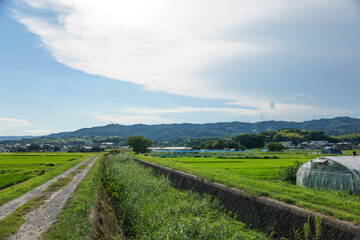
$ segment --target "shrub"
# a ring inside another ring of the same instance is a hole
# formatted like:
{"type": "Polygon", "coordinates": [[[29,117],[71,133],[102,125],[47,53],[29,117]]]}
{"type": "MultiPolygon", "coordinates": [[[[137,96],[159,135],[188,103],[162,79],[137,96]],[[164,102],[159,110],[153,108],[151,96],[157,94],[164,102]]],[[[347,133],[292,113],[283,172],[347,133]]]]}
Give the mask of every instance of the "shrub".
{"type": "Polygon", "coordinates": [[[282,143],[278,142],[270,142],[266,144],[265,148],[266,148],[270,151],[280,151],[284,149],[285,149],[285,148],[282,143]]]}
{"type": "Polygon", "coordinates": [[[294,184],[296,183],[296,174],[299,168],[302,164],[301,162],[297,161],[295,161],[294,164],[286,167],[282,166],[278,176],[278,179],[294,184]]]}

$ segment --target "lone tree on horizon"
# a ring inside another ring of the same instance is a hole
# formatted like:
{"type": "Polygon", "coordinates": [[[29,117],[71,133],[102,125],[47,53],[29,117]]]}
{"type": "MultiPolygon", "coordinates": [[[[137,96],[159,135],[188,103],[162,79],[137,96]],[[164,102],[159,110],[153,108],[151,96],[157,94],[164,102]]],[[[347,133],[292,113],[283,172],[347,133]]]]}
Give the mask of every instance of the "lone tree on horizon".
{"type": "Polygon", "coordinates": [[[137,154],[141,153],[145,153],[149,151],[148,148],[152,146],[153,142],[151,139],[146,138],[142,136],[130,136],[128,137],[127,138],[126,145],[132,147],[133,151],[137,154]]]}

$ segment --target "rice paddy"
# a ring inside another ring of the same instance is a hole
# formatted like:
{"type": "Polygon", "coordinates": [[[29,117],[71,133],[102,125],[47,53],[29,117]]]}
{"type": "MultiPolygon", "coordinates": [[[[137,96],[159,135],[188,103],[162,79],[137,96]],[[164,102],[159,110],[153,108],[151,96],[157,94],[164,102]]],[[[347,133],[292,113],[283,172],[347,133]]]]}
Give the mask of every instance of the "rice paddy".
{"type": "MultiPolygon", "coordinates": [[[[234,187],[244,191],[247,195],[264,196],[271,198],[330,216],[360,224],[360,197],[349,193],[323,190],[310,189],[283,182],[277,179],[278,174],[281,166],[285,166],[292,165],[294,161],[305,162],[321,155],[314,152],[287,152],[269,153],[255,152],[250,155],[242,154],[217,158],[215,157],[186,157],[164,158],[140,155],[135,156],[139,158],[151,162],[199,176],[210,181],[222,183],[230,187],[234,187]]],[[[345,154],[350,154],[350,152],[345,152],[345,154]]]]}
{"type": "Polygon", "coordinates": [[[92,154],[74,153],[71,154],[67,153],[14,153],[0,154],[0,205],[1,205],[34,188],[56,176],[79,163],[81,161],[89,157],[92,154]]]}

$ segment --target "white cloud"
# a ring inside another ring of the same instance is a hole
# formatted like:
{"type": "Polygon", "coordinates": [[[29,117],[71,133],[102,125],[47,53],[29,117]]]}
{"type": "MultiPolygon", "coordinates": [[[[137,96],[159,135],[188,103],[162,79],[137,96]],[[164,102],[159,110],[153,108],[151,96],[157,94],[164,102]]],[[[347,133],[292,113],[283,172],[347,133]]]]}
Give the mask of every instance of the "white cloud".
{"type": "MultiPolygon", "coordinates": [[[[10,127],[25,126],[30,126],[30,125],[27,121],[23,120],[16,119],[10,118],[0,118],[0,127],[10,127]]],[[[1,128],[3,129],[5,128],[1,128]]]]}
{"type": "Polygon", "coordinates": [[[205,107],[199,108],[201,107],[178,107],[180,108],[162,109],[140,108],[125,108],[121,110],[125,112],[130,112],[144,114],[144,115],[163,114],[167,114],[176,113],[180,114],[185,113],[206,112],[211,112],[218,113],[222,112],[225,113],[225,112],[234,114],[245,115],[250,115],[253,111],[249,109],[241,108],[223,108],[205,107]]]}
{"type": "Polygon", "coordinates": [[[193,121],[199,116],[199,114],[205,113],[212,119],[219,119],[217,121],[222,121],[221,117],[225,115],[229,119],[243,121],[243,120],[252,122],[262,120],[276,120],[299,121],[303,121],[309,119],[326,117],[347,116],[356,114],[355,112],[341,109],[332,108],[322,109],[310,106],[280,103],[276,103],[276,107],[273,108],[269,107],[269,103],[264,102],[262,105],[258,104],[256,108],[248,108],[236,107],[235,108],[236,103],[232,103],[234,107],[183,107],[163,109],[161,108],[124,108],[118,109],[116,114],[111,115],[98,115],[94,117],[102,121],[126,124],[144,123],[148,124],[175,123],[184,122],[183,118],[187,114],[191,114],[193,121]]]}
{"type": "MultiPolygon", "coordinates": [[[[144,86],[150,90],[161,91],[186,96],[222,99],[230,102],[226,103],[236,107],[214,108],[195,108],[184,107],[172,109],[136,109],[140,111],[125,111],[118,115],[110,114],[97,116],[99,120],[126,124],[141,123],[158,123],[171,122],[164,114],[209,112],[214,114],[225,113],[235,116],[245,116],[292,120],[300,120],[307,119],[316,113],[328,117],[344,114],[347,110],[339,109],[322,109],[310,106],[294,104],[308,98],[305,93],[283,101],[261,96],[242,87],[244,80],[240,72],[234,81],[222,77],[205,76],[204,72],[224,62],[239,59],[247,60],[265,56],[269,59],[271,54],[289,51],[276,41],[246,36],[234,37],[234,33],[239,34],[254,29],[265,23],[303,20],[312,21],[312,17],[322,10],[336,10],[341,6],[351,7],[348,1],[345,5],[341,0],[299,1],[273,0],[206,0],[133,0],[129,1],[107,0],[100,1],[90,0],[22,0],[36,10],[44,10],[55,14],[56,20],[34,15],[28,12],[15,12],[16,19],[27,27],[29,31],[39,36],[42,43],[50,52],[58,62],[77,70],[118,80],[130,82],[144,86]]],[[[255,79],[250,88],[260,88],[255,79]]],[[[282,25],[277,25],[275,31],[279,31],[282,25]]],[[[285,85],[291,86],[291,78],[285,85]]],[[[311,40],[308,35],[305,42],[311,40]]],[[[253,71],[262,71],[260,67],[253,71]]],[[[271,32],[267,29],[265,36],[271,32]]],[[[296,49],[300,52],[305,49],[296,49]]]]}
{"type": "Polygon", "coordinates": [[[131,82],[142,85],[151,90],[159,90],[181,95],[211,98],[234,99],[236,94],[229,95],[224,89],[219,88],[221,81],[200,76],[199,72],[225,60],[267,54],[278,49],[275,45],[269,45],[253,40],[231,40],[229,36],[237,29],[248,28],[267,21],[301,14],[302,10],[322,6],[308,1],[297,3],[280,0],[259,0],[255,1],[233,0],[222,1],[218,0],[205,1],[201,0],[135,0],[129,1],[103,0],[100,5],[98,1],[68,0],[23,0],[33,8],[52,11],[58,15],[58,25],[45,18],[32,17],[28,14],[17,13],[15,17],[33,33],[40,36],[41,41],[59,62],[78,70],[119,80],[131,82]]]}
{"type": "Polygon", "coordinates": [[[52,132],[49,130],[35,129],[31,130],[26,130],[27,133],[36,134],[44,134],[52,132]]]}
{"type": "Polygon", "coordinates": [[[126,125],[139,124],[154,124],[167,123],[171,123],[171,121],[167,120],[167,119],[156,116],[146,115],[99,115],[94,117],[98,119],[110,123],[117,123],[126,125]]]}

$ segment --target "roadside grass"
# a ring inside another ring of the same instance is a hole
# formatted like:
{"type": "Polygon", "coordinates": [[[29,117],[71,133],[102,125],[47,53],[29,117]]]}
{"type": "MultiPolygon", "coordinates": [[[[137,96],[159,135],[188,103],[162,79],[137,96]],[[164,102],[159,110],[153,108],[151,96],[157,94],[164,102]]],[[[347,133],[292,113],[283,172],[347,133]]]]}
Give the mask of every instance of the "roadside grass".
{"type": "MultiPolygon", "coordinates": [[[[135,157],[151,162],[195,175],[207,180],[217,182],[242,190],[249,196],[264,196],[301,207],[308,210],[321,213],[336,218],[350,221],[356,224],[360,224],[360,197],[347,193],[325,190],[316,190],[298,186],[277,180],[256,178],[251,176],[251,169],[242,171],[250,171],[245,174],[240,171],[230,171],[224,168],[214,168],[207,164],[200,164],[182,163],[180,158],[173,159],[162,158],[140,155],[135,155],[135,157]]],[[[300,158],[291,158],[298,161],[305,156],[302,154],[300,158]]],[[[264,159],[254,159],[251,161],[259,161],[264,159]]],[[[269,171],[274,171],[274,168],[269,168],[269,171]]],[[[204,158],[204,161],[208,160],[204,158]]]]}
{"type": "MultiPolygon", "coordinates": [[[[20,159],[12,158],[12,160],[6,161],[2,159],[2,163],[10,163],[6,165],[1,165],[0,168],[3,167],[10,171],[12,167],[19,168],[19,165],[23,168],[37,169],[33,164],[39,164],[40,169],[44,170],[41,175],[34,176],[25,181],[1,190],[0,191],[0,206],[13,199],[21,195],[42,184],[58,175],[71,168],[92,155],[93,154],[83,154],[73,155],[65,154],[65,156],[61,156],[61,160],[58,161],[55,166],[48,166],[46,170],[44,165],[50,162],[51,163],[56,162],[55,159],[50,158],[47,162],[40,153],[35,155],[26,155],[25,157],[28,165],[21,165],[21,164],[25,163],[20,159]],[[42,158],[39,160],[35,160],[40,156],[42,158]],[[35,159],[30,160],[31,156],[35,159]],[[15,165],[15,160],[17,162],[15,165]]],[[[24,155],[20,155],[12,154],[12,156],[16,156],[24,159],[24,155]]],[[[0,182],[3,180],[1,176],[5,176],[0,173],[0,182]]],[[[45,154],[45,157],[50,155],[49,154],[45,154]]],[[[58,154],[54,156],[60,156],[58,154]]],[[[2,157],[5,155],[0,155],[2,157]]]]}
{"type": "Polygon", "coordinates": [[[209,195],[202,195],[189,191],[181,191],[173,188],[168,180],[163,177],[157,177],[153,175],[151,169],[145,168],[134,162],[132,157],[126,154],[108,156],[108,174],[104,183],[108,194],[112,201],[121,228],[126,237],[132,239],[268,239],[263,233],[247,229],[244,224],[235,220],[224,213],[216,200],[212,200],[209,195]]]}
{"type": "Polygon", "coordinates": [[[57,181],[49,185],[43,192],[55,192],[57,191],[71,182],[76,175],[81,172],[81,169],[78,169],[78,170],[67,176],[63,178],[58,179],[57,181]]]}
{"type": "Polygon", "coordinates": [[[46,194],[42,194],[38,196],[33,198],[21,206],[19,207],[12,213],[6,217],[0,220],[0,240],[4,240],[11,236],[11,235],[15,234],[20,227],[25,221],[24,217],[23,216],[42,205],[46,202],[44,201],[51,195],[48,193],[46,194]]]}
{"type": "Polygon", "coordinates": [[[61,211],[58,217],[58,221],[52,225],[48,231],[42,235],[42,239],[89,239],[92,234],[93,224],[93,220],[90,216],[95,206],[97,199],[97,195],[101,179],[102,171],[102,166],[103,156],[101,156],[95,163],[80,183],[73,195],[67,203],[65,209],[61,211]]]}

